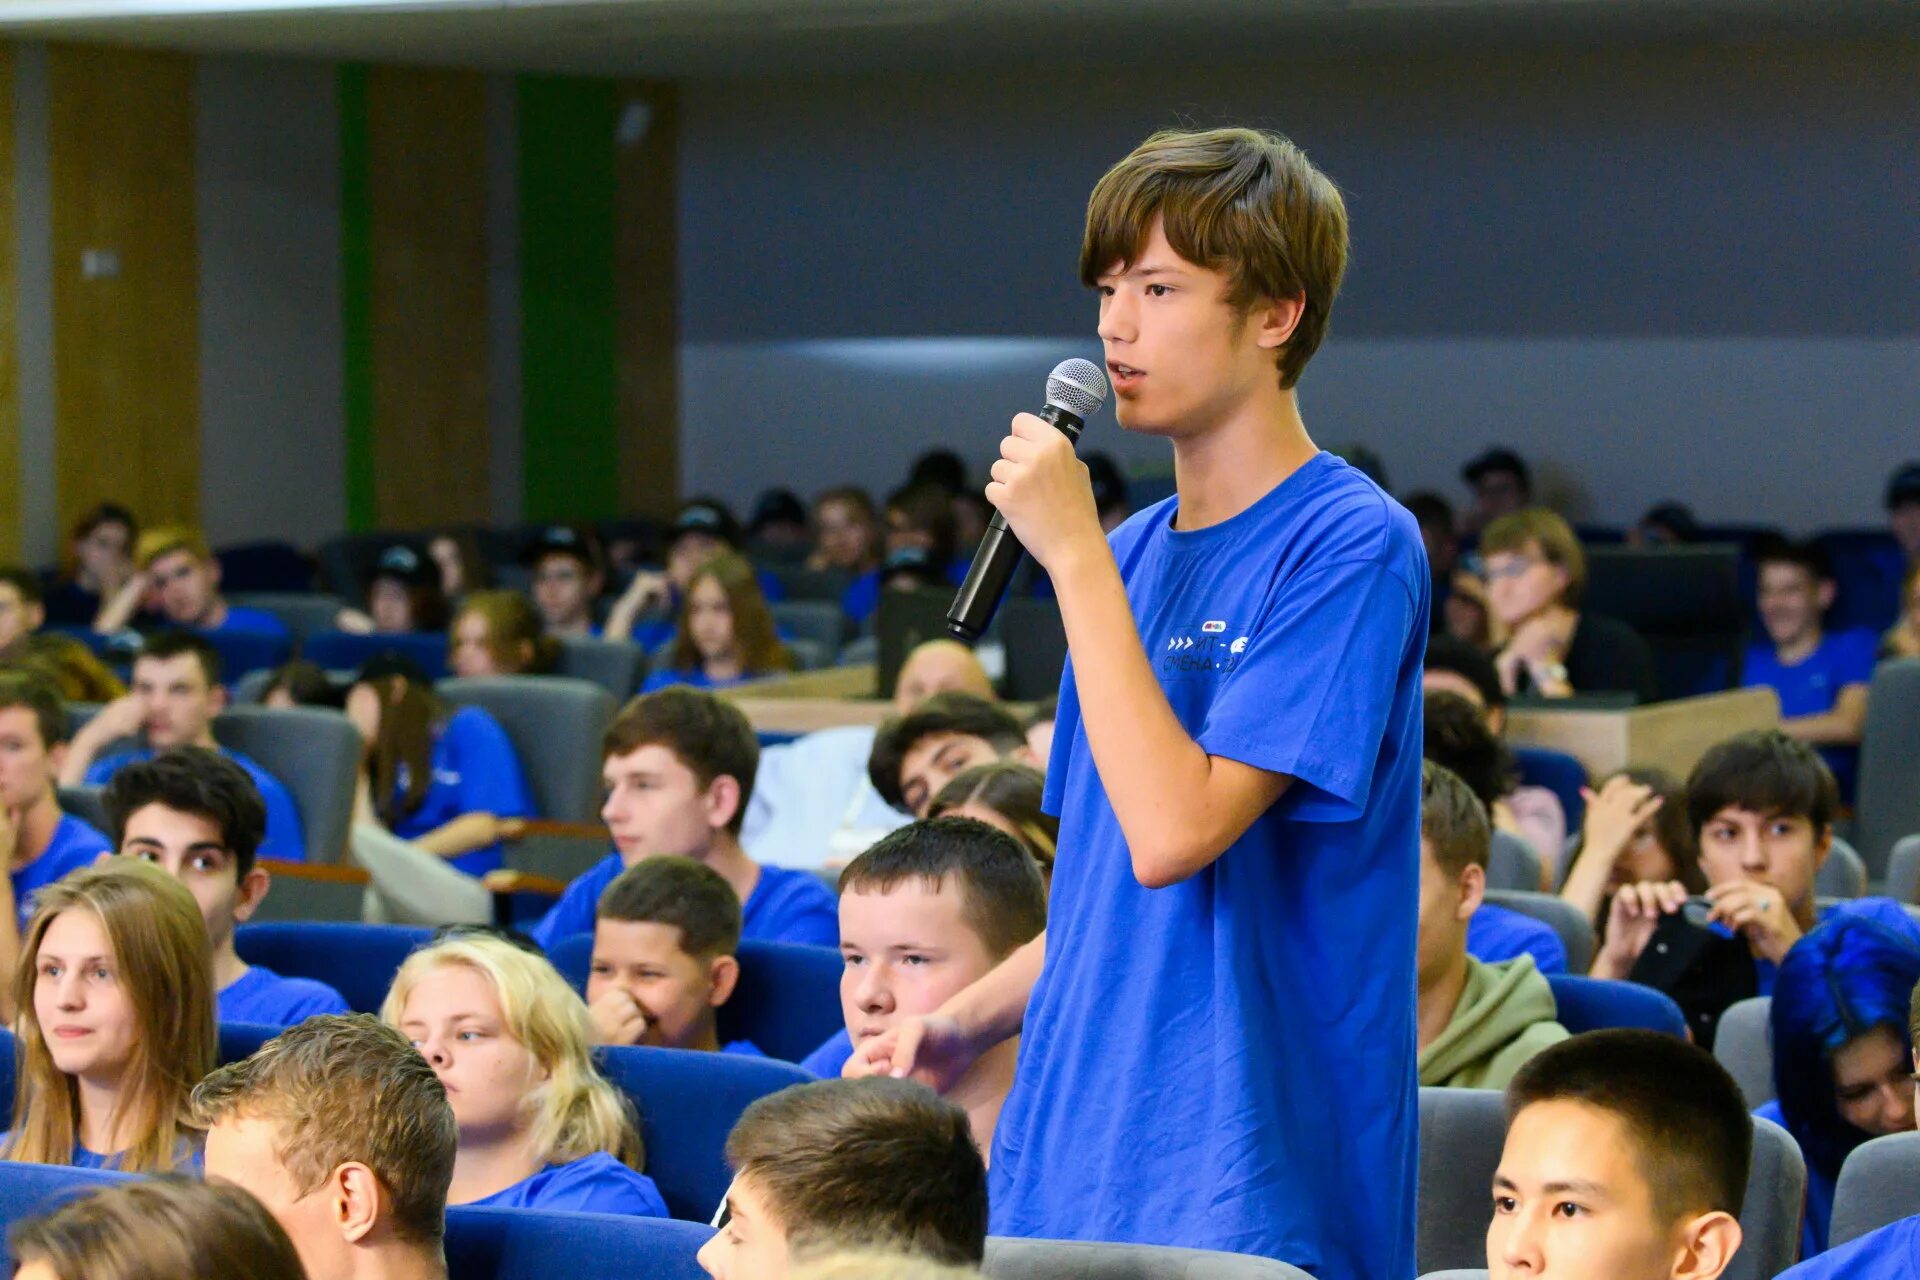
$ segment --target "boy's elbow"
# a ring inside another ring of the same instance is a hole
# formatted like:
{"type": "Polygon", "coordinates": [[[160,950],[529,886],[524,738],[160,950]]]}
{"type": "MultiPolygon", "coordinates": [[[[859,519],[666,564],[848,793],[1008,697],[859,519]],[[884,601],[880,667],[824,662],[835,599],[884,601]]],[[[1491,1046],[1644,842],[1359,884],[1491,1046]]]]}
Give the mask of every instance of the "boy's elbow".
{"type": "Polygon", "coordinates": [[[1147,849],[1132,851],[1131,860],[1134,876],[1141,886],[1148,889],[1166,888],[1185,880],[1212,862],[1219,854],[1220,850],[1210,850],[1193,841],[1157,843],[1147,849]]]}

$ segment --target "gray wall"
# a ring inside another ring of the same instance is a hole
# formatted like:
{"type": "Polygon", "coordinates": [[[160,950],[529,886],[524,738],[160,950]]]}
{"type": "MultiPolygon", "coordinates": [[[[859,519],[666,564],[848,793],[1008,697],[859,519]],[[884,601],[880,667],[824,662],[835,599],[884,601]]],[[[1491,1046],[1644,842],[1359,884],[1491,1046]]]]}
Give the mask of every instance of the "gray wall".
{"type": "MultiPolygon", "coordinates": [[[[1097,353],[1091,301],[1074,278],[1084,195],[1103,168],[1154,126],[1243,121],[1285,129],[1343,185],[1352,212],[1355,258],[1329,340],[1301,386],[1309,426],[1325,445],[1363,439],[1384,455],[1397,486],[1457,487],[1458,460],[1499,439],[1583,480],[1591,514],[1626,520],[1657,498],[1684,497],[1706,519],[1770,518],[1793,527],[1878,519],[1878,486],[1896,460],[1920,452],[1920,173],[1920,45],[1807,43],[1778,47],[1549,50],[1047,76],[981,75],[689,86],[684,95],[682,279],[686,486],[746,499],[763,476],[811,489],[847,476],[885,487],[917,450],[942,442],[984,459],[1010,412],[1030,406],[1053,359],[1097,353]]],[[[1144,462],[1165,456],[1135,440],[1119,450],[1144,462]]]]}

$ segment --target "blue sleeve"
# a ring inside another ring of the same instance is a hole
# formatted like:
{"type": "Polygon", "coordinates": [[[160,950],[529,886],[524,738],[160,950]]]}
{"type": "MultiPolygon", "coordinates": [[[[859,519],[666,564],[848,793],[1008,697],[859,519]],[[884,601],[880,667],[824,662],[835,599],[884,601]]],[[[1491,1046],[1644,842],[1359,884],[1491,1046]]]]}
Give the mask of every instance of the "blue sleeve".
{"type": "Polygon", "coordinates": [[[843,1029],[830,1038],[799,1063],[800,1068],[822,1079],[839,1078],[846,1063],[851,1057],[853,1049],[849,1033],[843,1029]]]}
{"type": "Polygon", "coordinates": [[[321,982],[309,980],[300,982],[299,998],[291,1003],[288,1013],[290,1024],[296,1024],[316,1015],[346,1015],[354,1012],[343,997],[331,987],[321,982]]]}
{"type": "Polygon", "coordinates": [[[589,1157],[558,1170],[533,1207],[538,1209],[617,1214],[630,1216],[666,1218],[670,1215],[663,1198],[651,1179],[624,1166],[589,1157]]]}
{"type": "Polygon", "coordinates": [[[448,723],[446,731],[460,777],[457,813],[490,813],[498,817],[536,817],[525,774],[512,743],[502,726],[490,715],[477,708],[465,708],[448,723]]]}
{"type": "Polygon", "coordinates": [[[1878,658],[1878,637],[1871,632],[1856,630],[1843,633],[1841,638],[1844,642],[1837,656],[1835,667],[1835,684],[1842,687],[1852,684],[1869,684],[1873,678],[1878,658]]]}
{"type": "Polygon", "coordinates": [[[1212,704],[1198,738],[1206,752],[1299,780],[1317,793],[1292,799],[1288,808],[1298,820],[1349,821],[1364,811],[1416,620],[1416,603],[1408,585],[1375,560],[1332,563],[1287,584],[1249,640],[1247,650],[1212,704]]]}
{"type": "Polygon", "coordinates": [[[266,835],[258,852],[259,856],[303,863],[307,858],[304,830],[296,803],[288,790],[276,777],[261,771],[255,773],[254,780],[265,804],[267,814],[266,835]]]}
{"type": "Polygon", "coordinates": [[[84,776],[83,785],[93,787],[104,787],[123,764],[125,759],[123,753],[97,758],[89,767],[84,776]]]}
{"type": "Polygon", "coordinates": [[[542,918],[528,929],[529,936],[544,950],[549,950],[566,937],[594,931],[598,893],[584,875],[575,879],[542,918]]]}
{"type": "Polygon", "coordinates": [[[840,943],[838,927],[838,903],[832,892],[815,875],[800,872],[792,878],[786,891],[756,936],[769,940],[837,948],[840,943]]]}

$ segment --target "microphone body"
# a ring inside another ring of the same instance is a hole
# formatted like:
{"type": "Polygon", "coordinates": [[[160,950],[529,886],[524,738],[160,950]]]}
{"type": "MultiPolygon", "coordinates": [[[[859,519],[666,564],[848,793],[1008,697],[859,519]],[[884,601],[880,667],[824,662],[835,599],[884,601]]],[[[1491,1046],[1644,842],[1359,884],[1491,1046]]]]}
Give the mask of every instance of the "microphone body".
{"type": "MultiPolygon", "coordinates": [[[[988,628],[1024,555],[1024,549],[997,509],[990,519],[966,577],[945,618],[950,631],[968,644],[977,641],[988,628]]],[[[1061,431],[1076,446],[1085,424],[1083,419],[1067,408],[1049,402],[1038,415],[1061,431]]]]}

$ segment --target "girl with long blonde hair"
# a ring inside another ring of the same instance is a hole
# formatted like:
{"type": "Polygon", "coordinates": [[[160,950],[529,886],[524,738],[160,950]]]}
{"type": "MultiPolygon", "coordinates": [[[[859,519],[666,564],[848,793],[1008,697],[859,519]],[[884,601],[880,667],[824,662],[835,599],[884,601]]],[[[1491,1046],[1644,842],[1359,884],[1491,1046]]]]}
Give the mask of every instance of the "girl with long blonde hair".
{"type": "Polygon", "coordinates": [[[668,654],[666,667],[649,675],[642,689],[648,692],[676,683],[703,688],[724,688],[757,678],[792,671],[795,660],[778,638],[773,619],[752,564],[736,554],[724,552],[707,559],[694,571],[683,600],[675,640],[668,654]]]}
{"type": "Polygon", "coordinates": [[[40,890],[13,979],[17,1018],[15,1125],[0,1151],[7,1160],[142,1172],[167,1171],[197,1162],[197,1135],[189,1119],[189,1092],[214,1065],[217,1045],[209,936],[193,897],[182,884],[159,868],[139,860],[115,858],[71,873],[40,890]]]}
{"type": "Polygon", "coordinates": [[[448,1203],[666,1216],[669,1212],[654,1183],[640,1172],[643,1154],[633,1107],[593,1064],[588,1007],[544,957],[497,936],[475,931],[454,933],[416,952],[401,966],[382,1009],[382,1018],[409,1038],[446,1086],[460,1135],[448,1203]]]}

